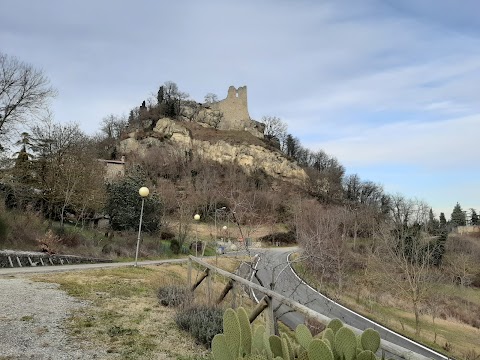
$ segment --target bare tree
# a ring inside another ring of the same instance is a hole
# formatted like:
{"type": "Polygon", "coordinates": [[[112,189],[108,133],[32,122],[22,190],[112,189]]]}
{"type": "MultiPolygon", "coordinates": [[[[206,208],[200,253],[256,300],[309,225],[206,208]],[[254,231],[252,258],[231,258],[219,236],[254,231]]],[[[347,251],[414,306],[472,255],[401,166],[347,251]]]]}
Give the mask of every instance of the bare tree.
{"type": "Polygon", "coordinates": [[[125,116],[120,117],[113,114],[110,114],[102,119],[102,124],[101,129],[102,131],[108,139],[116,139],[116,140],[120,139],[121,134],[125,131],[128,125],[128,122],[125,116]]]}
{"type": "Polygon", "coordinates": [[[264,132],[264,136],[269,139],[277,138],[280,143],[283,143],[287,133],[287,124],[285,123],[279,118],[275,116],[263,116],[261,122],[265,125],[264,132]]]}
{"type": "Polygon", "coordinates": [[[392,217],[377,234],[380,240],[377,259],[383,268],[383,273],[386,279],[385,283],[390,285],[396,293],[405,298],[411,303],[415,318],[416,334],[420,335],[420,310],[429,295],[433,281],[436,277],[434,257],[438,244],[431,239],[426,232],[422,231],[419,221],[428,217],[428,208],[421,202],[407,199],[399,195],[391,196],[391,206],[392,217]]]}
{"type": "Polygon", "coordinates": [[[218,102],[218,96],[216,94],[212,93],[207,93],[204,98],[205,103],[206,105],[210,105],[214,103],[218,102]]]}
{"type": "Polygon", "coordinates": [[[338,207],[330,208],[324,207],[314,201],[309,200],[305,200],[296,208],[296,218],[297,240],[300,245],[308,256],[305,261],[307,265],[318,277],[321,283],[325,280],[335,281],[340,292],[342,288],[348,268],[348,264],[349,254],[347,244],[347,222],[348,212],[343,208],[338,207]]]}
{"type": "Polygon", "coordinates": [[[51,87],[49,79],[45,76],[41,70],[36,69],[30,65],[0,52],[0,134],[5,134],[20,124],[27,122],[32,117],[41,114],[47,107],[48,101],[56,95],[56,91],[51,87]]]}

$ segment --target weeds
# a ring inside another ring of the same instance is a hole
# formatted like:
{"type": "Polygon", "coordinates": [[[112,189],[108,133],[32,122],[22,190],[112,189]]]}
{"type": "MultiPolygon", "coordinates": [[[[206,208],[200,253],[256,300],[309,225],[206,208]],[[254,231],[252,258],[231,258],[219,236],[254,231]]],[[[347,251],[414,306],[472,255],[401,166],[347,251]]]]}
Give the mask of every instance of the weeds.
{"type": "Polygon", "coordinates": [[[215,335],[223,332],[223,310],[217,307],[202,305],[195,305],[191,307],[179,309],[176,315],[175,320],[179,328],[192,334],[199,343],[204,345],[209,348],[212,340],[215,335]]]}
{"type": "Polygon", "coordinates": [[[157,295],[157,297],[161,305],[166,306],[171,306],[176,307],[180,305],[184,304],[192,300],[193,296],[191,291],[187,287],[179,285],[168,285],[159,288],[157,295]]]}

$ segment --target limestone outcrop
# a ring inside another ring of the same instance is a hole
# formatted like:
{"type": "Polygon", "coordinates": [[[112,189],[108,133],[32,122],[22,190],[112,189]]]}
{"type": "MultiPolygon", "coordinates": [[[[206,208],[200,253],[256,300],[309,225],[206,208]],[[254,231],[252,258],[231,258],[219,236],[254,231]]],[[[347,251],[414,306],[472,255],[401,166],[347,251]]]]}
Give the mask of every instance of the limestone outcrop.
{"type": "Polygon", "coordinates": [[[234,145],[222,140],[213,142],[193,138],[188,128],[184,126],[179,122],[166,118],[158,120],[153,130],[153,136],[145,138],[140,140],[136,140],[135,133],[131,133],[127,139],[121,141],[120,146],[123,153],[127,154],[131,152],[135,152],[139,154],[144,154],[147,148],[155,145],[162,141],[161,139],[171,142],[174,146],[186,151],[192,151],[204,158],[222,163],[235,163],[242,167],[249,174],[257,169],[261,169],[267,174],[275,178],[299,185],[303,185],[308,178],[304,170],[295,163],[290,161],[281,153],[277,151],[273,151],[258,145],[246,144],[236,144],[234,145]]]}

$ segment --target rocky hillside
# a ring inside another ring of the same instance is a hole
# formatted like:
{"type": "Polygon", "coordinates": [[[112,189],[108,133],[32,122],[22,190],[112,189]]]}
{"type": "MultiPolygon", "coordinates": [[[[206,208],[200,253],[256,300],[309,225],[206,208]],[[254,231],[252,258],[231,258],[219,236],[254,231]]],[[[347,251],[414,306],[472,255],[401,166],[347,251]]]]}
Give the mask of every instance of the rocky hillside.
{"type": "Polygon", "coordinates": [[[304,170],[295,163],[286,158],[284,154],[261,139],[244,130],[219,130],[204,123],[177,121],[167,118],[163,118],[157,121],[152,131],[139,130],[129,133],[127,137],[120,142],[120,151],[126,155],[136,153],[140,156],[153,146],[160,146],[166,143],[170,144],[185,152],[192,152],[202,158],[222,163],[230,163],[239,165],[247,174],[259,169],[271,177],[297,185],[304,186],[308,178],[304,170]]]}

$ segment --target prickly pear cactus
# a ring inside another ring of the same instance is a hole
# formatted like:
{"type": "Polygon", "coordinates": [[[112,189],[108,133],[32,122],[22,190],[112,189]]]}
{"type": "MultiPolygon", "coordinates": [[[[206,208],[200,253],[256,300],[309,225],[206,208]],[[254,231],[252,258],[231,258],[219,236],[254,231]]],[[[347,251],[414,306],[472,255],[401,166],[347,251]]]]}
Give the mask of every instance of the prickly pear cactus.
{"type": "Polygon", "coordinates": [[[218,334],[216,335],[215,335],[212,341],[212,350],[213,356],[215,360],[229,360],[234,359],[234,358],[231,353],[227,344],[225,335],[223,334],[218,334]]]}
{"type": "Polygon", "coordinates": [[[238,358],[244,354],[240,354],[241,338],[241,332],[239,320],[237,314],[233,309],[230,308],[225,311],[223,318],[223,325],[225,338],[229,349],[234,359],[238,358]]]}
{"type": "Polygon", "coordinates": [[[354,360],[356,355],[357,342],[356,337],[354,332],[348,328],[342,327],[335,333],[335,349],[340,358],[344,360],[354,360]]]}
{"type": "Polygon", "coordinates": [[[375,353],[379,350],[381,340],[378,332],[370,328],[364,331],[360,337],[360,339],[361,345],[364,350],[369,350],[374,353],[375,353]]]}
{"type": "Polygon", "coordinates": [[[313,337],[310,331],[307,326],[303,324],[299,324],[296,328],[295,333],[296,338],[298,342],[304,349],[308,349],[310,343],[313,339],[313,337]]]}
{"type": "Polygon", "coordinates": [[[243,358],[239,358],[239,359],[252,360],[268,360],[267,356],[263,355],[255,354],[251,354],[243,358]]]}
{"type": "Polygon", "coordinates": [[[363,350],[365,351],[360,352],[357,356],[356,360],[377,360],[376,356],[375,355],[372,351],[368,350],[363,350]]]}
{"type": "Polygon", "coordinates": [[[310,342],[308,350],[308,359],[311,360],[334,360],[334,357],[332,352],[326,343],[322,340],[318,339],[315,339],[310,342]]]}
{"type": "Polygon", "coordinates": [[[322,338],[328,340],[331,345],[335,344],[334,343],[335,335],[334,331],[330,328],[326,328],[323,334],[322,338]]]}
{"type": "Polygon", "coordinates": [[[260,354],[264,352],[264,342],[265,326],[261,325],[257,327],[256,327],[253,333],[252,344],[252,354],[260,354]]]}
{"type": "Polygon", "coordinates": [[[341,320],[337,319],[332,319],[327,326],[327,328],[329,328],[333,330],[334,334],[336,334],[336,333],[339,329],[343,327],[343,324],[341,320]]]}
{"type": "Polygon", "coordinates": [[[237,308],[237,316],[238,316],[241,333],[241,353],[248,355],[251,353],[252,343],[252,331],[248,316],[246,310],[242,307],[237,308]]]}
{"type": "Polygon", "coordinates": [[[287,359],[294,360],[295,358],[294,350],[293,345],[290,339],[286,334],[282,334],[282,346],[283,348],[283,342],[285,339],[286,351],[288,351],[288,356],[286,356],[286,353],[284,349],[282,348],[282,350],[284,354],[284,359],[287,360],[287,359]]]}
{"type": "Polygon", "coordinates": [[[271,350],[272,350],[273,354],[274,357],[278,357],[283,355],[282,348],[282,343],[281,338],[275,335],[271,335],[269,338],[269,342],[271,350]]]}

